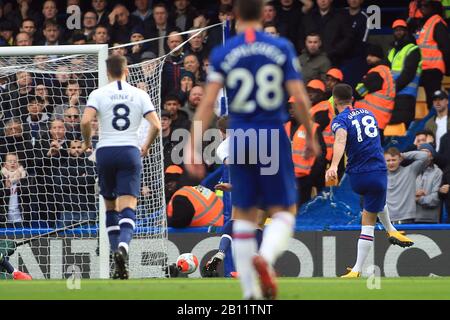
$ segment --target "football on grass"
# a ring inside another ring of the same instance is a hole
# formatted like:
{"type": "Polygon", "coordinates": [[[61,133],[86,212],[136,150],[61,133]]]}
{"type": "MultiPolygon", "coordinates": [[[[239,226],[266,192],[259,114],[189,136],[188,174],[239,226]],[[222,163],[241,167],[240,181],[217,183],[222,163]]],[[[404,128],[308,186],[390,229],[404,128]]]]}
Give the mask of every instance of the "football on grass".
{"type": "Polygon", "coordinates": [[[196,256],[191,253],[184,253],[179,256],[176,263],[178,269],[181,273],[186,274],[190,274],[196,271],[198,266],[198,260],[196,256]]]}

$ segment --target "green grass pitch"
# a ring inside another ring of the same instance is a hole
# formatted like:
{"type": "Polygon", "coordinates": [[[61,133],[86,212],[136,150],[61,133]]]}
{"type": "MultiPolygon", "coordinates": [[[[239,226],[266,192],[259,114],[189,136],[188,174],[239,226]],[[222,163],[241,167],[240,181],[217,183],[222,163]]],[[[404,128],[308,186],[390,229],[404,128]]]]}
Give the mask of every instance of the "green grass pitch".
{"type": "MultiPolygon", "coordinates": [[[[235,300],[241,298],[239,282],[234,279],[150,279],[146,280],[113,281],[109,280],[81,280],[81,290],[71,290],[67,289],[66,281],[38,280],[23,282],[8,280],[0,281],[0,300],[9,299],[65,299],[128,299],[137,300],[141,299],[174,300],[235,300]]],[[[367,285],[367,278],[351,280],[347,279],[313,278],[280,278],[279,283],[279,299],[286,300],[292,300],[361,299],[365,300],[372,299],[450,299],[450,278],[381,278],[380,289],[368,290],[367,285]]]]}

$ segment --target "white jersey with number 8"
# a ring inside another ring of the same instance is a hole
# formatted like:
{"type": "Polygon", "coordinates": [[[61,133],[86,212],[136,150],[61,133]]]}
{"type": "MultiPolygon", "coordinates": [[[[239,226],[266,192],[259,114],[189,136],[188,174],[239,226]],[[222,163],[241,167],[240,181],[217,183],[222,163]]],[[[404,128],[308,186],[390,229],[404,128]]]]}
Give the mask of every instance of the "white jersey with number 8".
{"type": "Polygon", "coordinates": [[[97,110],[97,116],[99,123],[99,141],[97,145],[97,149],[104,147],[123,146],[134,146],[138,148],[140,147],[138,131],[143,118],[149,113],[155,111],[155,107],[152,103],[148,94],[142,90],[135,87],[123,81],[114,81],[105,86],[93,91],[90,95],[88,101],[87,106],[97,110]]]}

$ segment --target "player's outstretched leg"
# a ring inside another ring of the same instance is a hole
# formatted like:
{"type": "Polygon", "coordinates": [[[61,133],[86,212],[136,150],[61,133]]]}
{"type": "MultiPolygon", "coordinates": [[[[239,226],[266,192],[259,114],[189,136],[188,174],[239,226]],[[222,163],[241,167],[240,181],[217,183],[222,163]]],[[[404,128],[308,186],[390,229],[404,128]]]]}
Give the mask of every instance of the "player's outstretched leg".
{"type": "Polygon", "coordinates": [[[401,247],[409,247],[413,245],[414,243],[413,241],[401,233],[397,231],[397,230],[392,224],[390,220],[389,212],[387,206],[385,206],[383,211],[377,214],[380,221],[383,225],[388,235],[388,239],[391,244],[398,245],[401,247]]]}
{"type": "Polygon", "coordinates": [[[258,226],[254,223],[249,221],[236,219],[233,225],[234,257],[236,267],[239,277],[243,293],[244,299],[259,299],[262,297],[260,288],[258,284],[257,274],[252,264],[252,258],[257,252],[257,245],[255,237],[255,232],[258,226]]]}
{"type": "Polygon", "coordinates": [[[128,207],[121,211],[121,218],[119,222],[120,228],[120,235],[118,247],[117,251],[114,254],[114,258],[116,265],[116,271],[120,279],[128,279],[129,276],[128,271],[128,259],[129,245],[132,239],[135,227],[135,221],[136,219],[135,210],[128,207]]]}
{"type": "Polygon", "coordinates": [[[348,273],[342,276],[342,278],[357,278],[361,276],[362,269],[365,262],[373,246],[374,234],[375,225],[377,216],[376,214],[370,213],[364,210],[362,216],[362,224],[361,233],[358,242],[357,256],[357,260],[353,268],[349,269],[348,273]]]}
{"type": "Polygon", "coordinates": [[[29,274],[16,270],[15,269],[8,260],[7,256],[6,258],[1,252],[0,255],[0,270],[4,269],[7,273],[12,274],[14,280],[32,280],[32,278],[29,274]]]}
{"type": "Polygon", "coordinates": [[[222,231],[223,233],[219,245],[219,249],[217,253],[212,257],[208,261],[202,269],[202,277],[218,277],[217,267],[221,264],[225,257],[225,253],[231,245],[232,241],[232,232],[233,228],[234,220],[229,220],[223,227],[222,231]]]}
{"type": "MultiPolygon", "coordinates": [[[[232,232],[234,220],[229,220],[222,228],[222,234],[219,246],[218,252],[209,259],[202,269],[202,277],[218,277],[219,275],[217,269],[226,257],[226,253],[232,244],[232,232]]],[[[257,242],[257,248],[259,249],[261,245],[263,236],[263,232],[259,227],[256,231],[255,237],[257,242]]],[[[237,272],[231,272],[233,278],[237,278],[238,276],[237,272]]]]}
{"type": "Polygon", "coordinates": [[[263,294],[266,299],[276,299],[277,289],[275,279],[275,275],[273,268],[277,258],[286,250],[293,233],[295,221],[295,216],[291,213],[287,211],[281,211],[272,215],[272,221],[265,229],[260,251],[260,256],[255,257],[253,261],[255,267],[260,277],[261,287],[263,291],[263,294]]]}

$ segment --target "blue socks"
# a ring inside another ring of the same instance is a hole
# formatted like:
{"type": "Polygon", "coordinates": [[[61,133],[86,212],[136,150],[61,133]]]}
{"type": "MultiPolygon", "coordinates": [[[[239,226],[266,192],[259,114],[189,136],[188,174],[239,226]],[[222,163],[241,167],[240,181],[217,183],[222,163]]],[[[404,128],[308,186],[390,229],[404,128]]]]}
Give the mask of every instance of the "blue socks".
{"type": "Polygon", "coordinates": [[[110,248],[112,252],[113,252],[117,251],[119,243],[120,230],[119,221],[120,220],[119,213],[116,211],[107,211],[106,214],[106,228],[108,235],[110,244],[110,248]]]}
{"type": "Polygon", "coordinates": [[[222,229],[223,234],[220,241],[219,246],[219,251],[225,253],[231,245],[232,239],[232,231],[234,220],[228,220],[230,221],[226,222],[222,229]]]}
{"type": "Polygon", "coordinates": [[[134,210],[130,208],[126,208],[121,212],[119,224],[120,226],[120,232],[119,247],[123,247],[126,251],[128,254],[129,245],[133,237],[133,235],[135,227],[136,215],[135,210],[134,210]]]}
{"type": "Polygon", "coordinates": [[[263,238],[263,230],[258,228],[257,230],[256,228],[256,232],[255,236],[256,238],[258,251],[261,246],[261,245],[263,238]]]}

